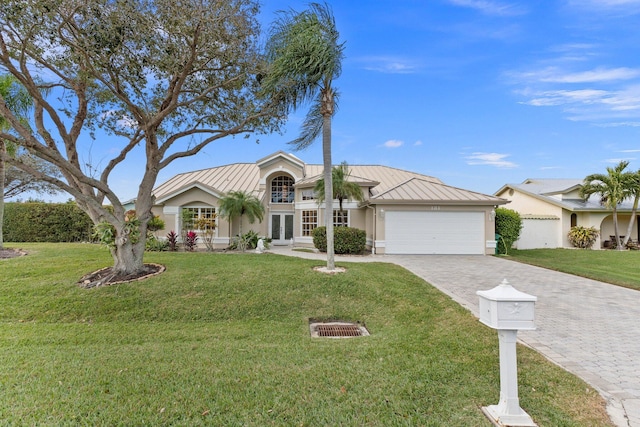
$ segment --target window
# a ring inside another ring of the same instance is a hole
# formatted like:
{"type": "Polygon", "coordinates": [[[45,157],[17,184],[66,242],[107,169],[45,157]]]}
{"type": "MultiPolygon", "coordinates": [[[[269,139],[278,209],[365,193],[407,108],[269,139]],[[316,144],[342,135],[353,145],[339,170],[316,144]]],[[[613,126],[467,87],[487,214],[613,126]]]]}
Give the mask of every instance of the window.
{"type": "Polygon", "coordinates": [[[287,176],[278,176],[273,179],[271,185],[271,203],[290,203],[294,202],[295,195],[293,186],[294,182],[293,179],[287,176]]]}
{"type": "Polygon", "coordinates": [[[308,200],[315,200],[315,194],[314,190],[303,190],[302,193],[302,199],[303,201],[308,200]]]}
{"type": "Polygon", "coordinates": [[[573,227],[577,226],[577,214],[573,213],[572,212],[570,219],[570,226],[573,227]]]}
{"type": "Polygon", "coordinates": [[[215,219],[216,217],[215,208],[211,207],[182,207],[182,215],[183,227],[189,229],[195,229],[206,230],[215,229],[215,219]]]}
{"type": "Polygon", "coordinates": [[[341,227],[339,226],[347,227],[348,225],[348,211],[345,211],[341,212],[338,210],[334,210],[333,213],[333,219],[334,227],[341,227]]]}
{"type": "Polygon", "coordinates": [[[318,221],[318,215],[316,210],[309,210],[307,211],[302,211],[302,236],[311,236],[313,230],[317,227],[318,221]]]}

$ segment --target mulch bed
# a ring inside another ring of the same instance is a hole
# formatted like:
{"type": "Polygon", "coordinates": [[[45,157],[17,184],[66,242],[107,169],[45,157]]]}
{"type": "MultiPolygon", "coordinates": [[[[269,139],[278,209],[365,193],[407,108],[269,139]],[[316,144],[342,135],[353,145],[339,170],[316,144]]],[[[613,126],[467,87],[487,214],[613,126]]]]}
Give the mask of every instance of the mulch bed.
{"type": "Polygon", "coordinates": [[[160,264],[146,263],[142,271],[134,274],[124,275],[115,275],[112,271],[112,267],[107,267],[88,274],[82,277],[77,283],[80,287],[87,289],[98,287],[125,283],[143,280],[156,275],[160,274],[165,271],[166,267],[160,264]]]}
{"type": "Polygon", "coordinates": [[[6,259],[10,259],[26,255],[26,252],[22,251],[18,249],[14,249],[4,248],[5,249],[0,249],[0,260],[6,259]]]}

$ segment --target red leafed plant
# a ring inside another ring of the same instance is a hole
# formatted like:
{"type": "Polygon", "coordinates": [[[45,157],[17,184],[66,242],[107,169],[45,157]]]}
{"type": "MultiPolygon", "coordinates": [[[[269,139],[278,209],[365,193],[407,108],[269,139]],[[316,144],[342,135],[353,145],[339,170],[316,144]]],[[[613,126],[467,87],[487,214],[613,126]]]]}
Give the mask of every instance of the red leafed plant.
{"type": "Polygon", "coordinates": [[[198,238],[197,233],[191,230],[186,233],[185,241],[184,243],[186,251],[193,251],[196,249],[197,243],[196,243],[198,238]]]}

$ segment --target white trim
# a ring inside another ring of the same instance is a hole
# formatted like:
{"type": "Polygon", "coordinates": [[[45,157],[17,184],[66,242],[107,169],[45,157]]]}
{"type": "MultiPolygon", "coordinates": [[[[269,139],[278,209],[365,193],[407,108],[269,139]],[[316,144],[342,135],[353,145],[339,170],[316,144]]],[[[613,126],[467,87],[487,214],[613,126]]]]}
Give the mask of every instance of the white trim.
{"type": "MultiPolygon", "coordinates": [[[[301,179],[296,173],[287,168],[281,166],[276,169],[272,169],[261,178],[260,177],[259,184],[266,186],[267,180],[269,180],[271,176],[275,174],[282,175],[287,174],[291,176],[294,182],[294,183],[301,179]]],[[[270,193],[270,187],[269,189],[269,195],[270,193]]],[[[295,186],[294,189],[295,192],[295,186]]],[[[269,199],[270,201],[270,196],[269,199]]]]}
{"type": "Polygon", "coordinates": [[[298,236],[300,237],[296,237],[295,240],[296,243],[313,244],[313,238],[309,236],[298,236]]]}
{"type": "Polygon", "coordinates": [[[300,210],[307,211],[313,209],[318,209],[318,203],[316,203],[316,200],[305,200],[301,202],[296,202],[295,206],[296,210],[300,210]]]}

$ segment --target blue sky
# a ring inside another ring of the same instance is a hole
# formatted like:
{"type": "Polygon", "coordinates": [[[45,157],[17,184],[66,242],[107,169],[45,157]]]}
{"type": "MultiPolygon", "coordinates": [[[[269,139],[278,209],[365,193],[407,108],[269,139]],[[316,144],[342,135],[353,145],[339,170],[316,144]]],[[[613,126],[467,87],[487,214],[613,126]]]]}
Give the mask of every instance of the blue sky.
{"type": "MultiPolygon", "coordinates": [[[[640,166],[640,0],[330,0],[341,36],[346,44],[342,75],[335,83],[341,93],[339,110],[333,121],[333,163],[382,164],[438,177],[447,184],[491,195],[507,182],[521,182],[527,178],[582,178],[626,158],[634,171],[640,166]]],[[[239,162],[253,162],[278,150],[292,152],[308,163],[322,163],[321,141],[304,151],[293,152],[286,142],[296,137],[306,109],[292,115],[284,135],[264,135],[246,140],[237,138],[214,143],[194,158],[180,160],[160,174],[158,185],[180,172],[239,162]]],[[[110,182],[122,199],[134,198],[139,180],[132,171],[122,171],[110,182]]],[[[303,9],[307,2],[264,0],[261,17],[265,30],[279,9],[303,9]]]]}

